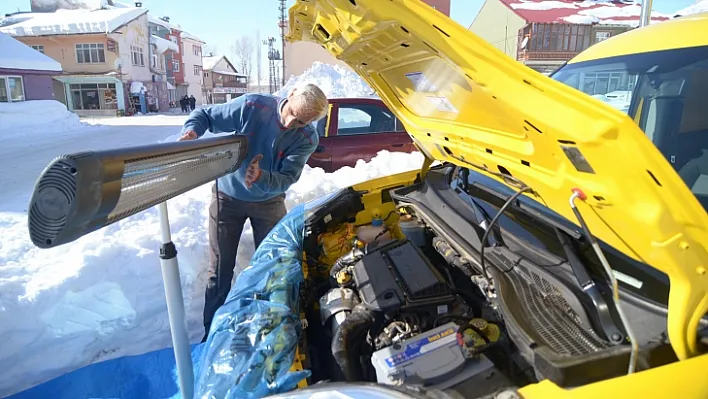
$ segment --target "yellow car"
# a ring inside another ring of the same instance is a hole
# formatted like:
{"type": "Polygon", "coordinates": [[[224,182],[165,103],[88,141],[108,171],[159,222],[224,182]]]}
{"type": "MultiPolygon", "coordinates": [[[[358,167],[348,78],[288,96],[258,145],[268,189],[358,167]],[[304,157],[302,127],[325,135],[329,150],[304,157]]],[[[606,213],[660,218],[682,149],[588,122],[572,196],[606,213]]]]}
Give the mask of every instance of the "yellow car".
{"type": "MultiPolygon", "coordinates": [[[[416,251],[398,241],[356,256],[358,249],[334,262],[333,287],[317,304],[334,307],[321,314],[333,332],[322,337],[306,330],[310,343],[331,340],[335,361],[313,374],[310,384],[322,379],[379,383],[366,394],[388,397],[383,387],[425,387],[468,398],[485,397],[568,398],[627,397],[658,398],[707,398],[708,216],[705,209],[708,190],[708,13],[639,28],[593,46],[547,78],[521,65],[424,3],[414,0],[300,0],[290,9],[289,40],[315,41],[365,79],[403,123],[427,161],[419,173],[393,176],[353,187],[361,196],[361,209],[352,226],[368,224],[371,217],[399,209],[389,226],[393,236],[401,233],[400,224],[416,251]],[[353,301],[346,311],[341,310],[346,299],[353,301]],[[435,159],[444,165],[429,168],[435,159]]],[[[332,215],[357,209],[339,193],[324,213],[332,215]]],[[[333,386],[318,385],[278,397],[310,397],[333,386]]],[[[320,232],[319,244],[334,234],[345,238],[347,229],[320,232]]]]}

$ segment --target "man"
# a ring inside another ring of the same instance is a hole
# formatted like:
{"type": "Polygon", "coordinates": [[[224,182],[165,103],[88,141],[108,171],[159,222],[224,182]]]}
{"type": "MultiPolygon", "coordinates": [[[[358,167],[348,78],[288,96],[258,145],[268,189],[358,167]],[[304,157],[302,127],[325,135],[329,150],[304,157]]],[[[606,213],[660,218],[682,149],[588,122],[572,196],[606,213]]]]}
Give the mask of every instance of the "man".
{"type": "Polygon", "coordinates": [[[214,313],[223,304],[230,289],[234,271],[238,245],[246,219],[250,219],[256,248],[287,212],[284,203],[286,190],[299,179],[305,164],[318,145],[320,137],[310,123],[326,116],[329,107],[326,95],[316,85],[308,84],[290,92],[286,99],[264,94],[247,94],[225,103],[193,111],[185,122],[180,140],[191,140],[202,136],[207,129],[213,133],[234,132],[248,136],[248,155],[239,170],[218,180],[214,188],[209,213],[210,264],[205,297],[204,322],[206,340],[214,313]]]}

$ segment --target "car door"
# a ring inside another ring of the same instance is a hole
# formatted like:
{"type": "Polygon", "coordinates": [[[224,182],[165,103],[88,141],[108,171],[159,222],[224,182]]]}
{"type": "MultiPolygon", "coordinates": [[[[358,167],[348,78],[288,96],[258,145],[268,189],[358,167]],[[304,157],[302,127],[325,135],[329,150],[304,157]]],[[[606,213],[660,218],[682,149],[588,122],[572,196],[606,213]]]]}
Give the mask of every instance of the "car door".
{"type": "Polygon", "coordinates": [[[326,172],[332,172],[332,151],[331,144],[332,138],[329,133],[336,128],[336,119],[334,125],[330,127],[332,119],[333,104],[330,102],[328,115],[318,121],[312,122],[318,134],[319,138],[319,144],[315,151],[309,158],[307,163],[310,167],[317,168],[317,167],[321,168],[326,172]]]}
{"type": "Polygon", "coordinates": [[[337,117],[336,134],[331,137],[332,159],[332,169],[336,170],[345,166],[354,167],[359,159],[368,162],[382,150],[386,150],[390,152],[408,152],[407,146],[411,141],[406,133],[396,131],[396,119],[392,112],[381,103],[374,101],[364,101],[358,100],[349,102],[341,101],[336,104],[332,117],[337,117]]]}

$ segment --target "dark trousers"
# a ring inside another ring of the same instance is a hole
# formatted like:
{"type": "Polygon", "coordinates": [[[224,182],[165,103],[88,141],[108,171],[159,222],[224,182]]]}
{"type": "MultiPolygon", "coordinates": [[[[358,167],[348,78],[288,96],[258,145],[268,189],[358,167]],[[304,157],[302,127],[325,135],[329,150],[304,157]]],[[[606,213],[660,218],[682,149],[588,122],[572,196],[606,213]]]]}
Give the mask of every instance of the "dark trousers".
{"type": "MultiPolygon", "coordinates": [[[[205,339],[208,334],[213,317],[218,308],[223,304],[230,290],[236,264],[237,250],[246,219],[250,219],[253,231],[254,241],[256,249],[273,227],[286,215],[285,194],[263,202],[244,202],[228,196],[221,192],[217,192],[213,187],[211,203],[209,209],[209,234],[210,262],[206,287],[204,315],[205,339]]],[[[238,272],[239,273],[248,265],[240,265],[238,272]]]]}

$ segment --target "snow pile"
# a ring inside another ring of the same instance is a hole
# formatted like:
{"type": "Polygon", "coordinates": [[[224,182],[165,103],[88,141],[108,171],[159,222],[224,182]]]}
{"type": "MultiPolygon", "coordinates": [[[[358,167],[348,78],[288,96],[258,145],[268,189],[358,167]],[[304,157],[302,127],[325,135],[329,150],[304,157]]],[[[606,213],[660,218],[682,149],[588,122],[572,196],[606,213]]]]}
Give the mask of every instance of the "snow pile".
{"type": "Polygon", "coordinates": [[[21,137],[39,133],[46,133],[48,137],[51,134],[68,131],[87,126],[82,123],[77,115],[67,110],[65,105],[55,100],[35,100],[33,101],[27,101],[11,103],[0,102],[0,137],[6,137],[17,136],[21,137]]]}
{"type": "Polygon", "coordinates": [[[708,0],[700,0],[690,6],[680,10],[674,13],[675,18],[676,17],[699,13],[708,12],[708,0]]]}
{"type": "MultiPolygon", "coordinates": [[[[0,213],[0,234],[4,237],[0,249],[0,334],[3,338],[0,369],[5,370],[0,377],[0,398],[94,362],[169,347],[171,343],[158,254],[160,244],[159,223],[156,209],[152,208],[60,247],[48,250],[40,250],[32,245],[27,235],[26,215],[0,213]]],[[[192,342],[197,342],[203,334],[202,320],[203,300],[208,254],[208,211],[211,183],[179,196],[168,203],[173,239],[178,249],[189,331],[192,342]]],[[[419,168],[423,160],[421,153],[407,154],[382,151],[369,163],[359,162],[354,169],[348,167],[327,175],[320,169],[306,167],[301,178],[287,193],[286,205],[289,209],[298,204],[311,200],[336,189],[377,177],[419,168]]],[[[238,263],[246,264],[254,252],[251,226],[247,224],[239,249],[238,263]]]]}
{"type": "Polygon", "coordinates": [[[0,68],[11,69],[48,71],[61,72],[62,68],[61,64],[55,60],[35,50],[21,42],[4,33],[0,32],[0,68]]]}
{"type": "Polygon", "coordinates": [[[292,76],[281,89],[273,94],[281,96],[286,96],[291,89],[305,84],[312,83],[318,85],[329,98],[354,97],[365,97],[374,98],[378,97],[371,87],[353,71],[349,68],[336,65],[325,64],[321,62],[314,62],[312,67],[299,76],[292,76]]]}

